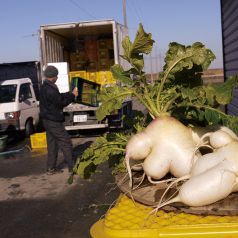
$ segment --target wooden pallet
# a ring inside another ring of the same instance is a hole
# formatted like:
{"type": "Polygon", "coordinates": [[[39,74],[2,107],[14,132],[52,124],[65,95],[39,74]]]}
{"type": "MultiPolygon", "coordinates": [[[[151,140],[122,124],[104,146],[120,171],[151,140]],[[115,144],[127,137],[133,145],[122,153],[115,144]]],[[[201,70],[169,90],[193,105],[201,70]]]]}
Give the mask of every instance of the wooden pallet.
{"type": "MultiPolygon", "coordinates": [[[[147,179],[137,188],[135,187],[139,182],[142,175],[139,171],[133,174],[133,187],[137,189],[132,190],[129,187],[129,180],[128,176],[125,177],[126,174],[122,173],[115,176],[116,181],[117,185],[121,191],[129,197],[132,196],[135,201],[143,204],[149,206],[154,206],[158,204],[162,195],[167,187],[166,183],[162,183],[157,185],[150,184],[147,179]]],[[[183,212],[186,213],[200,215],[216,215],[220,216],[229,215],[238,215],[238,193],[233,193],[226,198],[217,202],[207,206],[195,207],[190,207],[181,203],[176,203],[162,207],[164,208],[161,208],[165,211],[183,212]]],[[[165,197],[165,201],[177,191],[176,187],[172,187],[169,191],[165,197]]]]}

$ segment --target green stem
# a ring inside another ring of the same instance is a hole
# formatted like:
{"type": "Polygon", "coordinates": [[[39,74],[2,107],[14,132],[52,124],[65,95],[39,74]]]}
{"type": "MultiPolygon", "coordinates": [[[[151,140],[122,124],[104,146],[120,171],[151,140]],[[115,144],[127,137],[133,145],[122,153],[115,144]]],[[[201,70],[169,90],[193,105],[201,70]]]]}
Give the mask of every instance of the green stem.
{"type": "Polygon", "coordinates": [[[168,101],[163,109],[163,112],[168,112],[170,108],[170,107],[174,102],[180,95],[175,95],[172,99],[168,101]]]}
{"type": "Polygon", "coordinates": [[[155,116],[154,115],[156,114],[150,106],[148,102],[141,97],[138,93],[134,92],[134,94],[139,101],[148,109],[149,113],[152,117],[154,120],[155,116]]]}
{"type": "Polygon", "coordinates": [[[101,146],[94,149],[96,150],[97,149],[101,149],[102,147],[115,146],[113,145],[122,146],[126,145],[122,143],[108,142],[107,144],[99,145],[101,146]]]}
{"type": "Polygon", "coordinates": [[[128,138],[122,137],[125,135],[117,134],[118,138],[119,138],[125,142],[127,143],[128,142],[128,138]]]}
{"type": "Polygon", "coordinates": [[[120,151],[125,152],[125,149],[121,148],[116,147],[118,148],[113,148],[113,150],[117,150],[120,151]]]}
{"type": "Polygon", "coordinates": [[[186,56],[181,58],[174,62],[171,66],[167,71],[161,81],[160,87],[159,90],[157,97],[156,104],[158,111],[161,111],[160,105],[159,101],[160,103],[160,98],[162,90],[163,90],[164,84],[170,72],[174,67],[174,66],[182,60],[186,58],[188,58],[192,56],[191,54],[190,56],[186,56]]]}
{"type": "Polygon", "coordinates": [[[159,112],[156,107],[156,105],[155,105],[153,100],[150,98],[147,87],[145,87],[145,93],[144,95],[147,101],[149,106],[150,106],[151,110],[154,114],[155,117],[158,117],[159,116],[159,112]]]}
{"type": "Polygon", "coordinates": [[[178,107],[193,107],[198,109],[205,108],[203,109],[208,109],[216,112],[222,115],[227,116],[229,116],[225,113],[224,113],[221,111],[217,109],[213,108],[212,107],[203,105],[203,106],[198,105],[190,103],[185,104],[187,105],[181,105],[183,104],[179,105],[179,104],[175,106],[178,107]]]}

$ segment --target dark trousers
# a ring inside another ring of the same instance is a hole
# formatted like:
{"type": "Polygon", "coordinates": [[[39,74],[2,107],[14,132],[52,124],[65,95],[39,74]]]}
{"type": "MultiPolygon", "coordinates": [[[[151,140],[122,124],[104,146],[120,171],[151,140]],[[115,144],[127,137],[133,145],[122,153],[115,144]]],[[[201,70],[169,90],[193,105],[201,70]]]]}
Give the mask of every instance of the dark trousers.
{"type": "Polygon", "coordinates": [[[59,148],[63,153],[64,157],[64,162],[66,162],[70,171],[73,167],[73,151],[71,139],[64,127],[63,123],[59,122],[56,122],[48,120],[43,120],[43,124],[46,131],[47,143],[48,154],[47,163],[47,169],[51,169],[56,168],[57,164],[57,160],[59,148]]]}

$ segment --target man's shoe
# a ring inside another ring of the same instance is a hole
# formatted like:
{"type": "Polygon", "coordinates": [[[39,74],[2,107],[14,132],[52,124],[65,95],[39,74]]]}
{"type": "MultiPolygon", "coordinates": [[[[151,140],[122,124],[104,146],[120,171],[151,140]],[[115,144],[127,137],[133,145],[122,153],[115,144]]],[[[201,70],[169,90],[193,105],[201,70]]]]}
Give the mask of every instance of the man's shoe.
{"type": "Polygon", "coordinates": [[[63,171],[63,170],[55,168],[51,169],[48,169],[47,171],[47,175],[52,175],[58,173],[62,173],[63,171]]]}

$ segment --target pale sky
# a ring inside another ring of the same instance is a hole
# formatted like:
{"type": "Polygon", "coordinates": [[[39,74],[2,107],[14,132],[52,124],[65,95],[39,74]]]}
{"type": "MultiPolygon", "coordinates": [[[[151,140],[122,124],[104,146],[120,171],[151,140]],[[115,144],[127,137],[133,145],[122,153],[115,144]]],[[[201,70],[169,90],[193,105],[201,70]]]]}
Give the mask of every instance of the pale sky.
{"type": "MultiPolygon", "coordinates": [[[[133,39],[140,22],[142,23],[146,32],[152,33],[152,37],[156,42],[152,56],[157,58],[157,64],[163,65],[163,58],[170,42],[175,41],[181,44],[189,45],[197,41],[200,41],[213,51],[217,58],[212,64],[210,68],[223,68],[222,55],[222,46],[220,0],[126,0],[126,6],[127,20],[130,36],[133,39]]],[[[123,25],[123,0],[24,0],[10,0],[6,1],[0,0],[0,27],[1,31],[0,44],[0,63],[16,62],[36,60],[39,60],[39,45],[37,33],[40,25],[83,21],[92,20],[114,19],[123,25]]]]}

